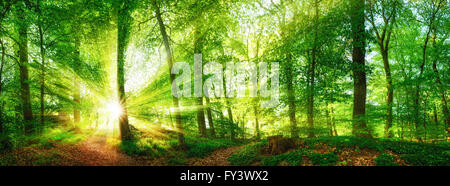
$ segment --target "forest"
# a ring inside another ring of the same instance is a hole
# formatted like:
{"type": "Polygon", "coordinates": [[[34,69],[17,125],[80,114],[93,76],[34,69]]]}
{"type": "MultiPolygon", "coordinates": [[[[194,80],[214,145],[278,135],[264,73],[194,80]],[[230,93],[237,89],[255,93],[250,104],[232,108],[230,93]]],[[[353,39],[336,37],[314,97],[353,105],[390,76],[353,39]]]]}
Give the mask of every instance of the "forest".
{"type": "Polygon", "coordinates": [[[449,0],[178,0],[0,0],[0,166],[7,166],[207,166],[450,166],[450,116],[447,103],[450,84],[450,55],[449,48],[450,13],[449,0]]]}

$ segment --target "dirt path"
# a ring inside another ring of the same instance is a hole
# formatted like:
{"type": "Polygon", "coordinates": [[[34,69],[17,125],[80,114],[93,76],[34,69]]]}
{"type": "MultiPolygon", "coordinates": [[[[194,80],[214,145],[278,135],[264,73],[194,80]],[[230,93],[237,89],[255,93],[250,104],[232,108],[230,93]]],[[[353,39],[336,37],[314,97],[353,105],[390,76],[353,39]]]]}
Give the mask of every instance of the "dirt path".
{"type": "Polygon", "coordinates": [[[73,150],[67,153],[71,154],[75,164],[85,165],[90,166],[114,166],[137,165],[135,160],[131,157],[121,152],[116,148],[106,143],[106,138],[98,137],[91,137],[75,147],[73,150]]]}
{"type": "Polygon", "coordinates": [[[215,151],[210,155],[204,158],[192,158],[188,159],[187,164],[191,166],[231,166],[227,158],[231,156],[234,151],[244,146],[234,146],[236,147],[232,147],[223,149],[219,149],[215,151]]]}
{"type": "MultiPolygon", "coordinates": [[[[107,143],[106,137],[97,136],[93,136],[80,143],[75,145],[56,143],[51,143],[51,148],[33,147],[25,147],[14,151],[10,153],[17,160],[10,165],[31,166],[114,166],[167,166],[167,158],[163,157],[154,159],[144,156],[131,156],[126,154],[117,147],[107,143]]],[[[211,155],[204,158],[191,158],[187,159],[186,165],[193,166],[225,166],[230,165],[227,159],[236,150],[243,146],[237,146],[228,148],[215,150],[211,155]]]]}

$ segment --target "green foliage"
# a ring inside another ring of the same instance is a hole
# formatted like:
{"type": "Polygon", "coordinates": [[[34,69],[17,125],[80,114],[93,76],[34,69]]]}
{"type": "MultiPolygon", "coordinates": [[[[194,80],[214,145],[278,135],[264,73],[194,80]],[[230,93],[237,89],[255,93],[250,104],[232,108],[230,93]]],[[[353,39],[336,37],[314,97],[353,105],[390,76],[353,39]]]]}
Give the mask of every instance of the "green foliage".
{"type": "Polygon", "coordinates": [[[313,165],[317,165],[328,166],[335,165],[338,159],[338,157],[335,153],[331,152],[329,153],[313,153],[309,155],[309,159],[310,158],[313,165]]]}
{"type": "Polygon", "coordinates": [[[252,163],[256,161],[261,159],[260,154],[262,149],[266,146],[267,146],[267,140],[263,140],[260,142],[248,145],[239,150],[230,156],[228,159],[232,165],[243,166],[248,166],[252,163]]]}
{"type": "Polygon", "coordinates": [[[188,137],[187,139],[186,137],[186,144],[188,148],[188,149],[186,153],[187,157],[204,157],[210,154],[217,149],[221,148],[225,148],[238,145],[242,142],[223,139],[217,139],[197,138],[192,138],[188,137]]]}
{"type": "Polygon", "coordinates": [[[169,158],[167,161],[168,165],[174,165],[172,166],[181,165],[179,166],[183,165],[186,165],[186,159],[178,157],[173,157],[175,158],[169,158]]]}
{"type": "Polygon", "coordinates": [[[13,145],[10,140],[9,136],[5,135],[0,135],[0,153],[3,152],[7,151],[12,150],[13,146],[13,145]]]}
{"type": "Polygon", "coordinates": [[[381,152],[382,150],[383,152],[384,147],[377,139],[367,138],[361,138],[350,136],[338,136],[336,137],[324,137],[309,139],[305,139],[305,143],[310,146],[314,146],[316,144],[321,143],[325,143],[329,145],[330,146],[334,146],[339,149],[346,148],[352,148],[356,147],[363,148],[376,149],[381,152]]]}
{"type": "MultiPolygon", "coordinates": [[[[446,143],[442,144],[429,144],[414,142],[400,141],[388,139],[364,138],[351,137],[343,136],[337,137],[324,137],[312,139],[305,139],[305,143],[310,146],[320,143],[324,143],[330,146],[335,146],[339,150],[343,148],[353,148],[357,147],[362,148],[375,149],[383,153],[385,150],[389,150],[395,153],[400,155],[400,158],[404,160],[408,165],[425,166],[442,166],[449,165],[450,159],[448,152],[450,149],[450,145],[446,143]]],[[[383,155],[382,158],[387,155],[383,155]]]]}
{"type": "Polygon", "coordinates": [[[120,143],[120,147],[126,154],[131,155],[143,155],[151,157],[159,157],[162,155],[166,154],[167,150],[166,148],[165,148],[159,143],[150,139],[144,138],[143,139],[135,140],[125,140],[120,143]]]}
{"type": "Polygon", "coordinates": [[[281,154],[275,156],[271,156],[263,158],[260,164],[262,166],[275,166],[279,165],[282,161],[289,163],[289,165],[293,166],[297,166],[301,164],[302,160],[302,155],[304,155],[305,154],[301,151],[296,151],[292,152],[288,152],[283,154],[281,154]]]}
{"type": "Polygon", "coordinates": [[[374,159],[376,163],[377,166],[394,166],[398,165],[398,164],[394,162],[395,158],[394,156],[386,153],[383,153],[378,156],[378,157],[374,159]]]}

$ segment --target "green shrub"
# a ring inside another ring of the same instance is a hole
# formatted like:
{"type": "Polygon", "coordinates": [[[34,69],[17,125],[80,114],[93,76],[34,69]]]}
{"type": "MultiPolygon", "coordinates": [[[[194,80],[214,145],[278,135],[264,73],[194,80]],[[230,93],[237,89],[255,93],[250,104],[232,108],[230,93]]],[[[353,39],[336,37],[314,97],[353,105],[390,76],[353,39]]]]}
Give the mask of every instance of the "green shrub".
{"type": "Polygon", "coordinates": [[[188,148],[187,153],[186,152],[187,157],[199,157],[201,158],[206,156],[210,154],[216,150],[217,149],[222,148],[226,148],[237,145],[242,144],[240,143],[242,142],[223,139],[217,139],[197,138],[187,138],[186,143],[188,148]]]}
{"type": "Polygon", "coordinates": [[[167,161],[168,164],[171,165],[186,165],[186,159],[178,157],[173,157],[175,158],[169,158],[167,161]]]}
{"type": "Polygon", "coordinates": [[[377,166],[397,166],[398,164],[394,162],[395,158],[394,156],[386,153],[383,153],[378,156],[378,157],[374,159],[376,163],[377,166]]]}
{"type": "Polygon", "coordinates": [[[0,152],[4,152],[9,151],[13,149],[13,144],[11,142],[10,138],[6,135],[0,135],[0,152]]]}
{"type": "Polygon", "coordinates": [[[140,140],[125,140],[121,142],[119,146],[126,154],[131,155],[143,155],[153,157],[159,157],[167,152],[168,151],[159,144],[150,139],[142,139],[140,140]]]}
{"type": "Polygon", "coordinates": [[[309,155],[309,157],[311,160],[313,165],[319,165],[328,166],[335,165],[338,159],[338,157],[335,153],[331,152],[329,153],[313,153],[309,155]]]}
{"type": "Polygon", "coordinates": [[[267,157],[263,158],[260,164],[260,165],[265,166],[274,166],[278,165],[282,162],[284,161],[289,163],[289,165],[294,166],[299,166],[302,161],[302,157],[303,153],[300,151],[296,151],[294,152],[290,152],[274,156],[267,157]]]}
{"type": "Polygon", "coordinates": [[[247,166],[256,161],[261,159],[260,154],[261,151],[264,146],[267,146],[267,139],[262,141],[254,144],[248,145],[231,155],[228,159],[232,165],[245,166],[247,166]]]}

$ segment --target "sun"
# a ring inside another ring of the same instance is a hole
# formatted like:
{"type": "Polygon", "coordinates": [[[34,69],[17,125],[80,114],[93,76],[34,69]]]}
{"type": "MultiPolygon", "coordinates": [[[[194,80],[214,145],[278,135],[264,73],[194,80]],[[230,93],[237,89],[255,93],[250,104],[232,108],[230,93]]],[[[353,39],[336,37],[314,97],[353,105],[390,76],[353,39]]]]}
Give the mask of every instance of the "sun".
{"type": "Polygon", "coordinates": [[[118,118],[123,114],[123,110],[122,107],[118,101],[113,101],[108,103],[107,103],[105,107],[105,110],[109,116],[116,118],[118,118]]]}

